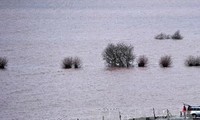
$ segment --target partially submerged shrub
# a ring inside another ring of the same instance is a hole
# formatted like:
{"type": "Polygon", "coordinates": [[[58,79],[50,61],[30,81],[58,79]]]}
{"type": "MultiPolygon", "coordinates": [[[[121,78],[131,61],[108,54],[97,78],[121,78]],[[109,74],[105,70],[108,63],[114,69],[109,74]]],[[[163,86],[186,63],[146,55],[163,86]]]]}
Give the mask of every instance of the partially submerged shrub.
{"type": "Polygon", "coordinates": [[[69,69],[72,68],[73,62],[73,58],[72,57],[68,57],[64,59],[62,63],[62,67],[65,69],[69,69]]]}
{"type": "Polygon", "coordinates": [[[195,66],[200,66],[200,57],[196,57],[196,62],[195,66]]]}
{"type": "Polygon", "coordinates": [[[166,55],[166,56],[161,57],[160,61],[159,62],[160,67],[166,68],[164,67],[170,67],[172,63],[171,56],[166,55]]]}
{"type": "Polygon", "coordinates": [[[0,69],[5,69],[6,65],[7,67],[8,60],[4,57],[0,57],[0,69]]]}
{"type": "Polygon", "coordinates": [[[170,39],[179,40],[183,39],[183,35],[182,37],[179,30],[177,31],[172,35],[168,35],[164,33],[161,33],[155,36],[154,38],[157,39],[161,40],[166,39],[170,39]]]}
{"type": "Polygon", "coordinates": [[[161,40],[166,39],[170,39],[172,37],[169,35],[164,34],[166,33],[161,33],[157,35],[156,34],[155,39],[157,39],[161,40]]]}
{"type": "Polygon", "coordinates": [[[62,67],[65,69],[76,68],[74,69],[81,68],[81,61],[78,57],[72,58],[73,57],[68,57],[64,59],[62,63],[62,67]]]}
{"type": "Polygon", "coordinates": [[[105,49],[102,55],[103,56],[103,60],[105,60],[109,68],[110,67],[127,67],[127,68],[132,66],[133,60],[134,62],[135,56],[133,54],[133,46],[124,44],[125,43],[119,43],[116,45],[112,44],[108,44],[108,45],[105,49]]]}
{"type": "Polygon", "coordinates": [[[138,65],[138,67],[146,67],[146,66],[148,63],[148,58],[147,57],[143,55],[144,56],[140,56],[137,61],[138,65]]]}
{"type": "Polygon", "coordinates": [[[196,62],[195,57],[191,56],[189,56],[187,60],[186,58],[185,65],[187,66],[191,66],[189,67],[194,66],[195,66],[195,60],[196,62]]]}
{"type": "Polygon", "coordinates": [[[196,58],[193,56],[189,56],[187,60],[186,58],[185,65],[190,67],[195,66],[200,66],[200,57],[196,57],[196,58]]]}
{"type": "Polygon", "coordinates": [[[182,37],[179,30],[175,32],[171,37],[172,39],[179,40],[183,39],[183,35],[182,37]]]}
{"type": "Polygon", "coordinates": [[[81,60],[77,57],[76,56],[73,60],[73,61],[74,68],[78,69],[76,68],[81,68],[81,60]]]}

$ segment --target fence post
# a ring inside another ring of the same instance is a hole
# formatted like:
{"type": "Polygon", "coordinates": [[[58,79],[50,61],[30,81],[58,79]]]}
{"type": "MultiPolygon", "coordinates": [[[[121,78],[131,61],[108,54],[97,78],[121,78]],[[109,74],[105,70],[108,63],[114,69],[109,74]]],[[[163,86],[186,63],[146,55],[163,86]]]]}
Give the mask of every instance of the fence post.
{"type": "Polygon", "coordinates": [[[167,108],[167,119],[169,120],[170,116],[169,114],[169,110],[167,108]]]}
{"type": "Polygon", "coordinates": [[[121,114],[119,110],[119,120],[121,120],[121,114]]]}
{"type": "Polygon", "coordinates": [[[154,120],[156,119],[155,110],[153,107],[153,112],[154,120]]]}

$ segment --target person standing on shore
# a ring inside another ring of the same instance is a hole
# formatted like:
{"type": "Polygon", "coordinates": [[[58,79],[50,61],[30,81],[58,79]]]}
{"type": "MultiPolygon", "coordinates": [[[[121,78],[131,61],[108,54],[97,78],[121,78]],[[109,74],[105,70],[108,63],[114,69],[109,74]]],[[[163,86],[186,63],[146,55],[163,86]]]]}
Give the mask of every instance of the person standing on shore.
{"type": "Polygon", "coordinates": [[[184,104],[183,108],[182,113],[183,111],[184,118],[186,118],[186,108],[184,104]]]}

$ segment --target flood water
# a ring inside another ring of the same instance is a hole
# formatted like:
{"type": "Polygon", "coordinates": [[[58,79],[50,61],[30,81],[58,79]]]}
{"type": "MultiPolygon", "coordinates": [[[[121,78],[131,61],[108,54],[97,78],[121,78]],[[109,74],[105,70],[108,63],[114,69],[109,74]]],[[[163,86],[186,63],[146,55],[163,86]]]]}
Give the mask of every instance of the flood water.
{"type": "Polygon", "coordinates": [[[151,2],[126,0],[125,2],[118,0],[102,1],[98,0],[95,2],[91,0],[89,2],[76,0],[72,2],[68,1],[64,4],[59,0],[56,5],[54,0],[47,0],[48,5],[45,9],[44,2],[36,1],[32,3],[25,2],[14,4],[9,4],[5,1],[0,2],[2,3],[0,11],[0,56],[5,56],[8,60],[8,65],[6,70],[0,70],[0,119],[3,120],[74,120],[78,118],[82,120],[102,119],[102,116],[109,120],[118,119],[119,111],[123,119],[127,119],[132,117],[153,116],[152,109],[155,108],[156,114],[161,115],[166,114],[166,108],[174,115],[178,115],[184,103],[195,105],[199,105],[200,93],[199,85],[200,83],[199,68],[189,68],[184,65],[185,59],[190,55],[199,56],[200,22],[199,1],[191,1],[187,0],[184,2],[176,1],[172,2],[164,1],[160,2],[156,0],[151,2]],[[146,55],[149,59],[148,67],[144,68],[138,68],[135,61],[135,67],[128,69],[107,69],[102,58],[102,52],[108,43],[117,43],[122,42],[134,45],[134,53],[137,57],[140,55],[146,55]],[[72,69],[68,70],[61,69],[61,63],[64,58],[70,56],[77,56],[81,58],[83,64],[81,69],[77,70],[72,69]],[[180,30],[185,39],[179,41],[169,40],[155,40],[154,36],[162,32],[169,34],[173,34],[176,30],[180,30]],[[171,55],[173,62],[172,67],[164,69],[160,68],[158,62],[162,55],[171,55]]]}

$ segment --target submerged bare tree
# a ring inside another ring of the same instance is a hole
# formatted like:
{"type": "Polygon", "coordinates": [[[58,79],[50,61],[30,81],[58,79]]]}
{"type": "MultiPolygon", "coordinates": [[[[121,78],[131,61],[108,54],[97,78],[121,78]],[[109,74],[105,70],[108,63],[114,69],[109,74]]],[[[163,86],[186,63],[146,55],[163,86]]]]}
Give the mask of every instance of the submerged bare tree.
{"type": "Polygon", "coordinates": [[[108,44],[108,45],[105,49],[102,55],[103,55],[103,60],[105,60],[109,68],[110,67],[131,67],[135,58],[135,56],[133,54],[133,46],[124,44],[125,43],[119,43],[115,45],[113,44],[108,44]]]}

